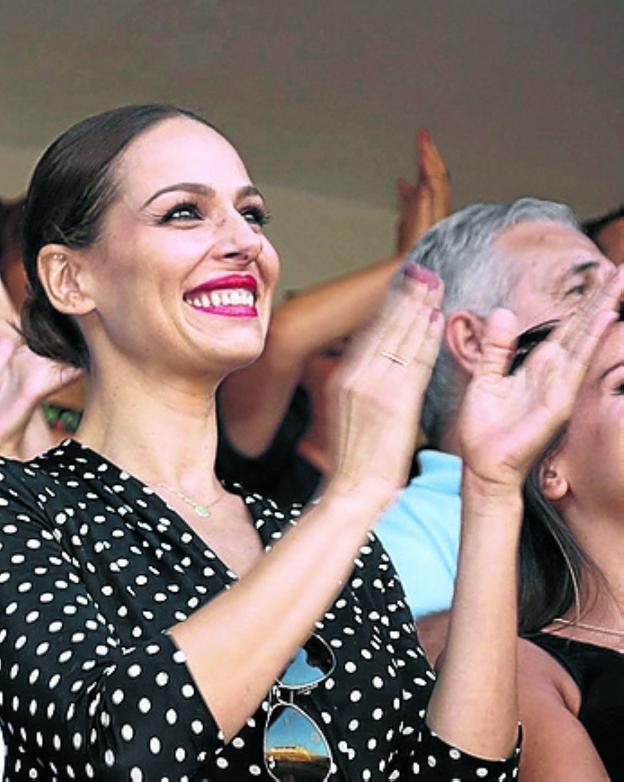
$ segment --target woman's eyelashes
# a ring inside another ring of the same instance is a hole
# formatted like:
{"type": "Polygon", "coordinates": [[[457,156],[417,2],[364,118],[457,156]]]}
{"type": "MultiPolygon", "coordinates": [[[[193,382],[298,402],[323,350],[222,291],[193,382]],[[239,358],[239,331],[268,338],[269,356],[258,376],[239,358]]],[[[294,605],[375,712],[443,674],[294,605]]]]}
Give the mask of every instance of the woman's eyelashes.
{"type": "Polygon", "coordinates": [[[160,217],[159,222],[163,224],[180,221],[197,220],[201,220],[203,216],[197,203],[192,201],[183,201],[175,205],[169,209],[160,217]]]}
{"type": "MultiPolygon", "coordinates": [[[[174,222],[185,222],[200,221],[206,218],[199,203],[191,200],[185,200],[176,204],[165,212],[159,219],[159,224],[166,224],[174,222]]],[[[270,214],[264,206],[256,205],[251,205],[238,208],[239,214],[252,226],[261,229],[270,221],[270,214]]]]}
{"type": "Polygon", "coordinates": [[[270,212],[263,206],[249,206],[240,210],[240,213],[249,224],[262,228],[267,225],[271,218],[270,212]]]}

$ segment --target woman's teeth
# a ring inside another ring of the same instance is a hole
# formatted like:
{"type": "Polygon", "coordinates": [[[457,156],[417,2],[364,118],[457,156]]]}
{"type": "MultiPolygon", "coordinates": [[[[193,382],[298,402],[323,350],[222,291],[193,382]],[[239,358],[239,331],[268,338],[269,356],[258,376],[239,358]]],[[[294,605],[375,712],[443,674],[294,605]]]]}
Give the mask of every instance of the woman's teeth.
{"type": "Polygon", "coordinates": [[[187,297],[187,302],[192,306],[199,308],[203,308],[225,306],[245,306],[252,307],[255,303],[255,297],[253,293],[246,289],[221,289],[219,290],[207,291],[202,293],[187,297]]]}

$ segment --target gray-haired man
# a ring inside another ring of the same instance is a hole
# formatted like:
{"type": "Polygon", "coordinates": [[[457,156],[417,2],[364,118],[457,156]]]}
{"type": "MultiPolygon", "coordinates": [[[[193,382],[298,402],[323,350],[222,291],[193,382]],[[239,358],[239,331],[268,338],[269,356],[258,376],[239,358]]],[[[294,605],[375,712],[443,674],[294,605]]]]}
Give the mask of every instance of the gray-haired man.
{"type": "Polygon", "coordinates": [[[563,315],[576,306],[580,298],[600,284],[614,266],[584,234],[570,209],[562,204],[525,197],[509,205],[479,204],[469,206],[437,224],[416,244],[407,257],[436,272],[445,283],[445,336],[426,396],[423,412],[423,427],[433,450],[421,452],[421,474],[402,491],[395,504],[386,511],[376,529],[400,575],[413,613],[416,617],[447,609],[451,604],[459,543],[461,456],[455,429],[458,410],[480,352],[484,319],[492,309],[504,305],[517,314],[519,331],[563,315]]]}

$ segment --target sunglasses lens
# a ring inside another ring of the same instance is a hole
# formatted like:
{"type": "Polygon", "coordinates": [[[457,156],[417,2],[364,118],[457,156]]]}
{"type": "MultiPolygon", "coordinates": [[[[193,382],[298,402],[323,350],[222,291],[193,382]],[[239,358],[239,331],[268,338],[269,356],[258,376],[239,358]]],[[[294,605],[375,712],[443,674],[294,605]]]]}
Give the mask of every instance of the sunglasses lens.
{"type": "Polygon", "coordinates": [[[332,650],[328,647],[324,640],[314,634],[297,653],[279,679],[280,685],[291,688],[303,688],[317,684],[325,678],[334,670],[334,659],[332,650]]]}
{"type": "Polygon", "coordinates": [[[297,708],[280,703],[271,710],[265,733],[264,748],[265,766],[274,779],[284,782],[322,782],[327,779],[331,768],[331,754],[325,738],[313,721],[297,708]]]}

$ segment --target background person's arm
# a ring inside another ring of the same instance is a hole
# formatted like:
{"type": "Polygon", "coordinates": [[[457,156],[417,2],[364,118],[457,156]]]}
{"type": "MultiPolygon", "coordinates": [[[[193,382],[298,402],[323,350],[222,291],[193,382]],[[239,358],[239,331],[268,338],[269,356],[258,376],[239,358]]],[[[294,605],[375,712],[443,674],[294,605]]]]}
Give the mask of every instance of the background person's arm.
{"type": "Polygon", "coordinates": [[[392,256],[369,266],[321,283],[300,292],[280,305],[273,314],[264,351],[261,357],[250,366],[230,375],[219,390],[219,411],[221,424],[230,443],[244,456],[255,457],[263,453],[271,443],[285,414],[295,388],[301,378],[306,360],[337,339],[348,336],[368,322],[379,307],[387,292],[390,280],[399,267],[405,254],[428,228],[447,214],[450,207],[450,187],[444,164],[437,148],[426,131],[421,131],[417,137],[418,172],[415,185],[401,179],[398,185],[401,210],[398,226],[397,250],[392,256]]]}

